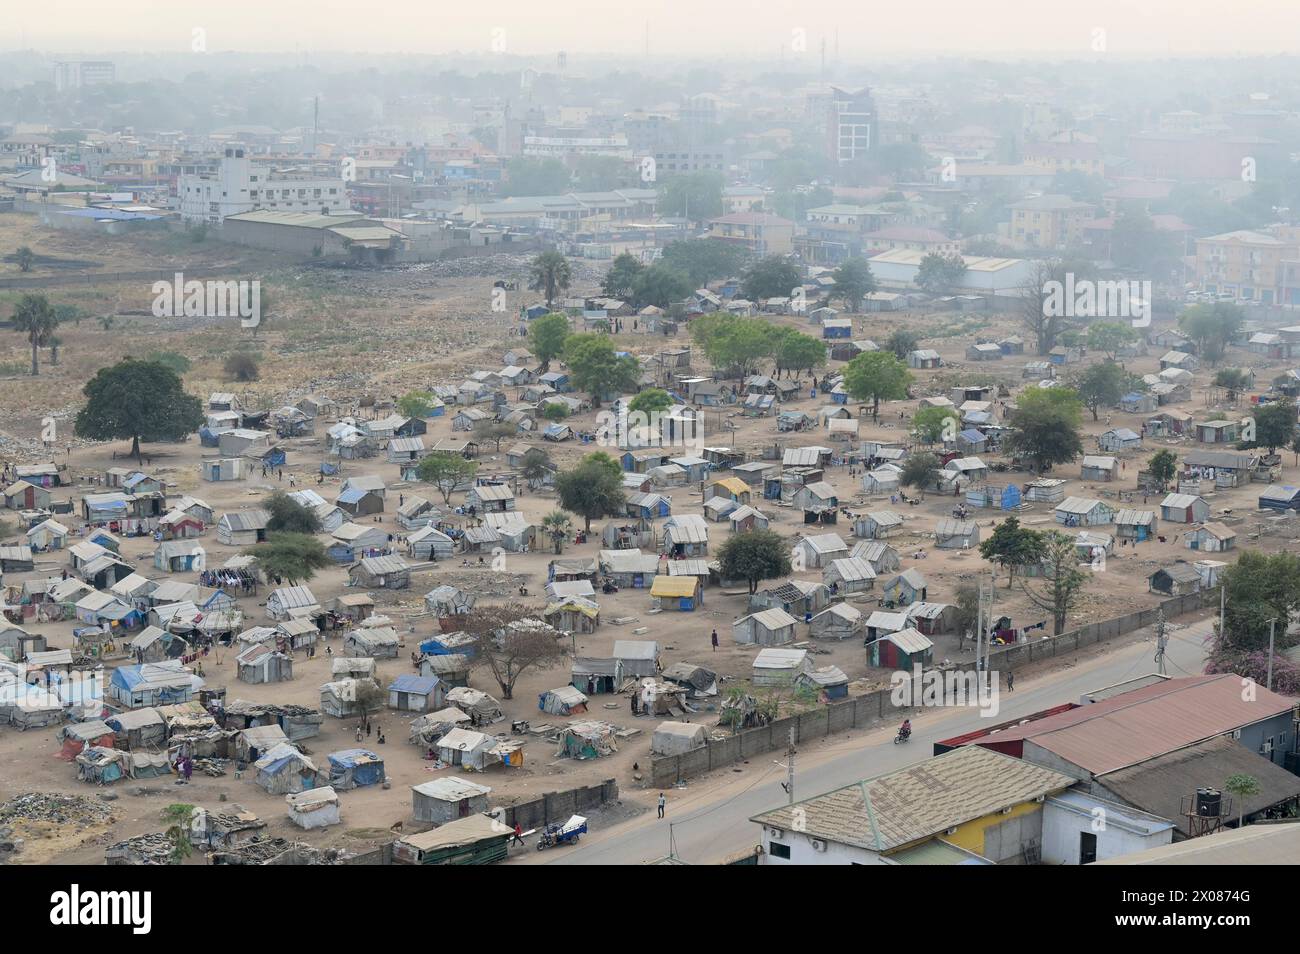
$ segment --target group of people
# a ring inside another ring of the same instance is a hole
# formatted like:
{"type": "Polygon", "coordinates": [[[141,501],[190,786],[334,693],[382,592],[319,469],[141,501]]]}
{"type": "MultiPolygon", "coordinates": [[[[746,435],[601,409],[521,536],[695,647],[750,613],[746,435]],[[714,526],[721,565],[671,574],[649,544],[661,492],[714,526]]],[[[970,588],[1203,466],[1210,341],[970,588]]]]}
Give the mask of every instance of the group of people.
{"type": "Polygon", "coordinates": [[[373,731],[376,735],[376,743],[382,745],[386,743],[386,739],[382,727],[377,724],[372,724],[367,714],[357,726],[355,738],[358,743],[371,737],[373,731]]]}

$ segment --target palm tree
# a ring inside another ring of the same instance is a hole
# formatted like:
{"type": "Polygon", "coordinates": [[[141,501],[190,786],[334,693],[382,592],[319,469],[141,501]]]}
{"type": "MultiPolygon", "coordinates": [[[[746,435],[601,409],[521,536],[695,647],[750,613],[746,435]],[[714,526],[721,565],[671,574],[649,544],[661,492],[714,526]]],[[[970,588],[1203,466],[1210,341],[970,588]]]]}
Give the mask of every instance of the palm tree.
{"type": "Polygon", "coordinates": [[[50,363],[53,367],[58,365],[59,350],[63,343],[63,338],[52,334],[48,339],[47,344],[51,352],[50,363]]]}
{"type": "Polygon", "coordinates": [[[572,275],[570,265],[563,254],[555,250],[549,250],[538,255],[531,264],[529,289],[544,292],[547,309],[551,308],[552,304],[558,293],[567,289],[571,283],[572,275]]]}
{"type": "Polygon", "coordinates": [[[555,554],[561,554],[564,542],[573,529],[570,517],[567,513],[561,510],[555,510],[546,515],[541,522],[544,530],[552,539],[555,554]]]}
{"type": "Polygon", "coordinates": [[[47,344],[59,322],[57,314],[43,295],[28,295],[23,296],[19,301],[13,316],[13,326],[15,330],[26,335],[31,347],[31,375],[39,375],[38,350],[47,344]]]}

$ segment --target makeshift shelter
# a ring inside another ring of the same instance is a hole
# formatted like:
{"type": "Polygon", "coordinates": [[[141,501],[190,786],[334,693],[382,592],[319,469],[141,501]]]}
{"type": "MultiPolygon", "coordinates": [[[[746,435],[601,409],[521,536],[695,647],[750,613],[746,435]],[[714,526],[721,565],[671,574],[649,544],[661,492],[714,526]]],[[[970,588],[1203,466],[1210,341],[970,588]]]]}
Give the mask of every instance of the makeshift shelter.
{"type": "Polygon", "coordinates": [[[408,674],[404,674],[397,677],[388,687],[388,707],[402,711],[422,713],[441,708],[444,700],[445,688],[437,677],[408,674]]]}
{"type": "Polygon", "coordinates": [[[576,657],[571,666],[571,685],[589,696],[599,693],[612,693],[617,691],[625,678],[621,662],[615,658],[576,657]]]}
{"type": "Polygon", "coordinates": [[[413,744],[427,748],[432,747],[445,735],[453,729],[471,725],[471,718],[457,707],[450,706],[423,715],[411,721],[409,741],[413,744]]]}
{"type": "Polygon", "coordinates": [[[614,754],[618,748],[615,735],[616,727],[610,723],[592,720],[572,723],[562,729],[559,734],[556,756],[583,760],[603,757],[614,754]]]}
{"type": "Polygon", "coordinates": [[[164,720],[155,708],[143,708],[109,715],[104,721],[114,730],[116,737],[116,747],[127,750],[145,750],[162,746],[166,739],[166,725],[164,720]]]}
{"type": "Polygon", "coordinates": [[[380,620],[386,621],[386,617],[369,617],[362,625],[348,633],[344,640],[343,649],[351,656],[367,657],[379,659],[384,658],[395,658],[399,655],[400,639],[395,629],[387,625],[368,625],[380,620]]]}
{"type": "Polygon", "coordinates": [[[809,686],[817,691],[819,700],[823,702],[829,702],[848,697],[848,676],[836,666],[833,665],[805,672],[796,677],[796,682],[801,685],[809,686]]]}
{"type": "Polygon", "coordinates": [[[492,789],[455,776],[447,776],[412,786],[412,813],[416,821],[440,825],[487,811],[489,807],[488,797],[492,789]]]}
{"type": "Polygon", "coordinates": [[[337,791],[378,784],[384,781],[385,775],[384,761],[373,751],[357,748],[351,748],[332,753],[327,756],[329,767],[329,784],[337,791]]]}
{"type": "Polygon", "coordinates": [[[657,676],[659,672],[659,645],[657,641],[649,640],[615,640],[612,652],[613,657],[618,660],[625,677],[640,678],[657,676]]]}
{"type": "Polygon", "coordinates": [[[812,637],[822,639],[846,639],[859,637],[863,634],[864,615],[854,607],[844,603],[837,603],[813,616],[809,625],[809,633],[812,637]]]}
{"type": "Polygon", "coordinates": [[[291,680],[293,676],[293,656],[279,651],[272,642],[251,644],[236,656],[237,680],[251,684],[260,684],[291,680]]]}
{"type": "Polygon", "coordinates": [[[339,798],[333,787],[323,786],[285,796],[289,819],[297,827],[308,830],[322,828],[341,823],[339,807],[339,798]]]}
{"type": "Polygon", "coordinates": [[[929,638],[915,629],[909,627],[876,640],[871,645],[871,665],[905,671],[911,671],[914,665],[928,666],[932,663],[933,643],[929,638]]]}
{"type": "Polygon", "coordinates": [[[299,751],[291,742],[277,742],[253,763],[255,774],[254,783],[271,794],[287,794],[298,793],[316,788],[324,783],[324,779],[313,761],[299,751]]]}
{"type": "Polygon", "coordinates": [[[564,632],[586,634],[594,632],[599,624],[600,605],[592,600],[577,596],[573,596],[566,599],[558,600],[547,605],[543,614],[543,619],[552,626],[564,632]]]}
{"type": "Polygon", "coordinates": [[[320,707],[322,712],[337,718],[345,718],[364,714],[366,710],[358,698],[358,691],[362,686],[367,687],[361,690],[363,694],[367,691],[376,693],[381,691],[374,679],[360,679],[348,678],[324,684],[320,690],[320,707]]]}
{"type": "Polygon", "coordinates": [[[394,843],[393,852],[394,862],[398,864],[435,865],[489,864],[507,859],[507,841],[513,834],[513,829],[490,816],[472,814],[464,818],[449,822],[430,831],[404,837],[394,843]]]}
{"type": "Polygon", "coordinates": [[[702,604],[703,584],[698,576],[674,576],[661,574],[654,577],[650,590],[650,595],[655,605],[662,609],[670,609],[682,611],[693,611],[702,604]]]}
{"type": "Polygon", "coordinates": [[[752,663],[751,681],[754,686],[785,686],[793,683],[798,675],[809,670],[808,651],[803,649],[768,648],[761,650],[752,663]]]}
{"type": "Polygon", "coordinates": [[[741,617],[732,623],[732,633],[734,641],[739,644],[767,646],[780,645],[794,642],[798,620],[782,609],[774,607],[741,617]]]}
{"type": "Polygon", "coordinates": [[[681,755],[704,747],[707,742],[707,733],[703,725],[689,723],[668,721],[660,724],[654,731],[651,742],[651,751],[652,755],[667,756],[681,755]]]}
{"type": "Polygon", "coordinates": [[[436,744],[437,758],[450,765],[457,765],[471,771],[483,771],[493,765],[502,764],[513,766],[522,765],[522,743],[503,743],[494,737],[469,729],[455,728],[444,735],[436,744]]]}
{"type": "Polygon", "coordinates": [[[588,697],[572,685],[568,685],[545,691],[539,694],[539,710],[555,715],[568,716],[585,713],[587,709],[588,697]]]}
{"type": "Polygon", "coordinates": [[[65,725],[59,733],[63,745],[57,757],[65,761],[72,761],[87,747],[116,748],[116,731],[103,720],[95,719],[89,721],[65,725]]]}
{"type": "Polygon", "coordinates": [[[457,687],[448,691],[445,702],[463,711],[469,716],[473,725],[480,726],[493,724],[504,720],[505,716],[500,704],[495,698],[479,690],[467,687],[457,687]]]}
{"type": "Polygon", "coordinates": [[[688,662],[678,662],[665,669],[661,676],[664,681],[674,683],[685,688],[689,698],[704,698],[718,695],[717,674],[710,669],[688,662]]]}

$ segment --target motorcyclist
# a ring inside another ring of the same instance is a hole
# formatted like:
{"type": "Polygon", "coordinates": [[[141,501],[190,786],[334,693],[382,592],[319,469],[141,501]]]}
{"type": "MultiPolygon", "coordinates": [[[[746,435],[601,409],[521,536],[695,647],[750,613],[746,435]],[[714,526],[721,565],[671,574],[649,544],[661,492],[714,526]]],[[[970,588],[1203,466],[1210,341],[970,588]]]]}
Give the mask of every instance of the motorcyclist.
{"type": "Polygon", "coordinates": [[[905,719],[900,728],[899,733],[900,737],[905,739],[911,736],[911,726],[910,719],[905,719]]]}

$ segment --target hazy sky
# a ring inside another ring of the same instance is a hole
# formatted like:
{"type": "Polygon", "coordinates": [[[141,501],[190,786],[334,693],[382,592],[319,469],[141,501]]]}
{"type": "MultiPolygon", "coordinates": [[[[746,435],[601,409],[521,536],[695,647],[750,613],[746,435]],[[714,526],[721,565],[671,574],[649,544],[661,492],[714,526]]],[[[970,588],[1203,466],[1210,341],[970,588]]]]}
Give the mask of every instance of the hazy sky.
{"type": "Polygon", "coordinates": [[[225,0],[203,3],[168,0],[45,0],[35,4],[11,0],[0,20],[0,50],[35,49],[55,53],[165,50],[190,51],[197,30],[203,30],[208,51],[494,52],[494,41],[508,53],[643,53],[647,23],[652,54],[728,57],[819,55],[822,38],[846,60],[880,54],[953,53],[965,54],[1054,53],[1091,57],[1102,51],[1122,55],[1227,55],[1300,51],[1300,1],[1292,0],[923,0],[911,3],[850,0],[655,0],[643,3],[602,0],[498,0],[460,5],[443,0],[383,0],[374,4],[328,0],[225,0]]]}

